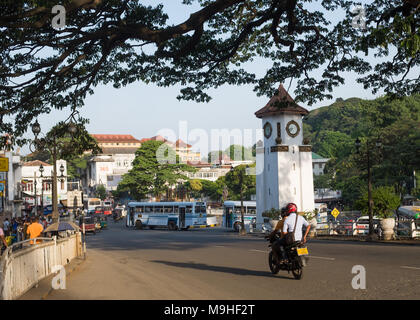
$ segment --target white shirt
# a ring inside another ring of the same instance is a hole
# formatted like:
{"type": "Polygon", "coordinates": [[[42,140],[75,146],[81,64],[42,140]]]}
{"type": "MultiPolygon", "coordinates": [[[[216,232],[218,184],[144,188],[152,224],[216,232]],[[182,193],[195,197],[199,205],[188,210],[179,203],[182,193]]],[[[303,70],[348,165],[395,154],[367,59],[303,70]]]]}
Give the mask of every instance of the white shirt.
{"type": "MultiPolygon", "coordinates": [[[[298,218],[296,224],[295,237],[295,241],[301,241],[302,239],[302,232],[303,226],[307,227],[309,224],[303,216],[298,215],[298,218]]],[[[283,228],[283,232],[293,233],[294,227],[295,227],[296,215],[295,213],[291,213],[288,217],[286,217],[283,228]]]]}
{"type": "Polygon", "coordinates": [[[3,225],[3,229],[6,231],[8,231],[10,223],[8,222],[10,221],[5,220],[7,221],[4,221],[3,225]]]}

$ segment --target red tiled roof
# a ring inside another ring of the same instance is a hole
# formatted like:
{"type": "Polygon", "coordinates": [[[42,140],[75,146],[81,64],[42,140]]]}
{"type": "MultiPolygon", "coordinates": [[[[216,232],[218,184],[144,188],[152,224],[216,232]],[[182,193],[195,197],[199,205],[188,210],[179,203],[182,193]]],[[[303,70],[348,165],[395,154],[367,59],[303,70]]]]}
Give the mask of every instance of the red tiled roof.
{"type": "Polygon", "coordinates": [[[185,147],[190,148],[193,146],[186,143],[180,139],[178,139],[175,144],[176,144],[177,147],[185,147]]]}
{"type": "Polygon", "coordinates": [[[281,83],[277,94],[273,96],[267,104],[267,105],[262,108],[255,113],[256,117],[261,118],[265,116],[269,116],[272,115],[285,113],[290,114],[295,114],[306,115],[310,112],[304,108],[298,105],[291,97],[285,89],[281,83]]]}
{"type": "Polygon", "coordinates": [[[155,141],[162,141],[172,146],[173,147],[186,147],[191,148],[192,146],[188,144],[187,144],[180,139],[178,139],[175,143],[166,139],[160,135],[149,138],[144,138],[140,140],[141,143],[152,140],[155,141]]]}
{"type": "Polygon", "coordinates": [[[33,160],[35,161],[30,161],[23,163],[23,166],[40,166],[42,164],[44,166],[51,166],[51,165],[45,162],[38,160],[33,160]]]}
{"type": "Polygon", "coordinates": [[[140,143],[141,141],[135,138],[131,135],[127,135],[109,134],[91,134],[92,137],[96,139],[99,143],[108,143],[116,142],[129,143],[140,143]]]}
{"type": "Polygon", "coordinates": [[[192,166],[195,167],[211,167],[211,164],[209,163],[203,162],[199,162],[187,161],[187,164],[192,166]]]}

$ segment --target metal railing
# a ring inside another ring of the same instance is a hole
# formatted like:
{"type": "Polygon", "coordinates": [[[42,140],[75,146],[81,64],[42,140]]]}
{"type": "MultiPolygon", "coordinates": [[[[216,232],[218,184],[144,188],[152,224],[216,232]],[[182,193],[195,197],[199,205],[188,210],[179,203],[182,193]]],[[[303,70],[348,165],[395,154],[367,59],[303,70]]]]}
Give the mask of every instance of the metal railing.
{"type": "MultiPolygon", "coordinates": [[[[369,226],[366,224],[359,224],[356,222],[341,223],[339,222],[330,222],[326,223],[317,223],[316,234],[318,236],[356,236],[362,237],[368,235],[369,230],[369,226]]],[[[394,229],[394,235],[395,239],[416,239],[420,238],[420,220],[408,219],[397,219],[394,229]]],[[[375,224],[374,229],[379,238],[382,238],[382,230],[380,224],[375,224]]]]}

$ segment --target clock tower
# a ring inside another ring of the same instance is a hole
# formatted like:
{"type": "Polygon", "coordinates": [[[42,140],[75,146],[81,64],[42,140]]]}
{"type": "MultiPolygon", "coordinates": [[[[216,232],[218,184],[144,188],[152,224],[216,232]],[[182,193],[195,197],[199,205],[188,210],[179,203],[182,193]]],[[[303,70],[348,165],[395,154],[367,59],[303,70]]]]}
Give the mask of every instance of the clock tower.
{"type": "Polygon", "coordinates": [[[296,204],[299,212],[314,210],[314,196],[311,146],[305,143],[303,139],[302,117],[309,113],[306,109],[298,105],[287,92],[281,84],[277,94],[271,98],[267,105],[254,114],[261,119],[264,133],[264,141],[258,141],[256,148],[257,175],[256,179],[257,203],[257,228],[261,228],[263,221],[262,212],[272,208],[279,209],[291,202],[296,204]]]}

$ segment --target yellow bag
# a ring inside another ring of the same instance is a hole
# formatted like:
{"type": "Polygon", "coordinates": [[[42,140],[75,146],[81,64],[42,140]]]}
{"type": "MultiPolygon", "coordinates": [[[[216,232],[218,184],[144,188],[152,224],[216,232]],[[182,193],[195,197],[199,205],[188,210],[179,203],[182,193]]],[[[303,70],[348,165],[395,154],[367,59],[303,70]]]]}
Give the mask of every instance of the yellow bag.
{"type": "Polygon", "coordinates": [[[6,236],[5,239],[8,246],[10,246],[12,243],[12,239],[13,241],[14,236],[6,236]]]}

